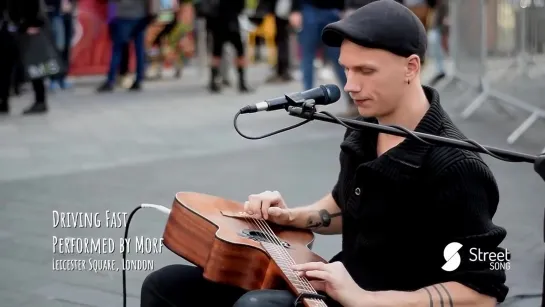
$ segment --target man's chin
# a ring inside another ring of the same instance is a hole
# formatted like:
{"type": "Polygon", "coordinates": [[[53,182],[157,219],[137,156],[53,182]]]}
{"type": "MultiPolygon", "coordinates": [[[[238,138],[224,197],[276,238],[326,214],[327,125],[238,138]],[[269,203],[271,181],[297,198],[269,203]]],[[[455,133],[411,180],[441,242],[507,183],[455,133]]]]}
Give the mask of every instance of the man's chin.
{"type": "Polygon", "coordinates": [[[373,110],[367,107],[363,107],[359,106],[357,108],[357,112],[358,112],[360,116],[368,118],[372,118],[377,116],[378,114],[373,110]]]}

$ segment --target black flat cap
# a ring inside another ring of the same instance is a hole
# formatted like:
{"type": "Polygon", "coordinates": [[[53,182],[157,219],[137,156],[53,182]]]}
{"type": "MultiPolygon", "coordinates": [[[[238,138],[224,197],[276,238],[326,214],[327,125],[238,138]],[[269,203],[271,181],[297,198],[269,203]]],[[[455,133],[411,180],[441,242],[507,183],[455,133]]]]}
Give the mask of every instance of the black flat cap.
{"type": "Polygon", "coordinates": [[[325,27],[322,32],[322,41],[327,45],[333,47],[340,47],[344,39],[367,48],[382,49],[397,55],[405,57],[415,54],[419,56],[422,60],[425,55],[427,47],[427,38],[426,31],[422,23],[415,14],[403,5],[393,0],[377,0],[360,8],[341,20],[330,24],[325,27]]]}

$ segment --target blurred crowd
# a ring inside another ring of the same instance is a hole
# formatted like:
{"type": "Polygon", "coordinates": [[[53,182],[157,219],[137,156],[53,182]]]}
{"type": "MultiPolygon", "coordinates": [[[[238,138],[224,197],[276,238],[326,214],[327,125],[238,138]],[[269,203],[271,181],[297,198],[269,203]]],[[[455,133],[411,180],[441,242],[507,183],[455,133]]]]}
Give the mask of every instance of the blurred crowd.
{"type": "MultiPolygon", "coordinates": [[[[303,90],[315,87],[316,64],[329,67],[341,85],[345,83],[345,74],[337,62],[339,50],[335,48],[325,48],[321,43],[321,32],[324,26],[375,0],[142,0],[96,0],[107,3],[107,21],[111,43],[110,64],[104,80],[96,90],[101,93],[114,91],[120,85],[131,91],[140,91],[146,79],[160,77],[165,64],[173,68],[175,77],[181,78],[184,66],[195,54],[198,33],[195,28],[197,18],[205,20],[209,75],[207,87],[211,93],[221,92],[222,88],[231,85],[226,69],[234,68],[237,73],[237,89],[242,93],[252,91],[246,79],[248,61],[262,61],[263,44],[270,55],[274,54],[273,59],[267,61],[271,66],[271,75],[266,79],[267,83],[293,82],[294,67],[299,66],[303,90]],[[236,53],[234,57],[226,57],[225,45],[230,45],[236,53]],[[130,70],[130,58],[135,58],[134,75],[130,70]],[[151,30],[153,35],[150,43],[145,42],[151,30]],[[250,56],[249,47],[254,51],[250,56]],[[234,63],[226,62],[232,58],[234,63]]],[[[34,100],[22,114],[39,114],[47,111],[47,93],[71,88],[72,84],[67,81],[71,60],[70,51],[78,5],[78,0],[0,0],[0,109],[0,114],[9,114],[9,96],[18,95],[25,89],[24,84],[31,84],[34,92],[34,100]],[[37,45],[49,44],[56,54],[48,56],[57,60],[47,60],[42,64],[36,59],[43,55],[43,50],[28,50],[37,45]]],[[[394,0],[402,3],[415,13],[428,30],[429,38],[428,50],[437,70],[432,84],[445,77],[443,60],[448,50],[448,0],[394,0]]],[[[347,100],[348,116],[356,115],[356,110],[351,102],[347,100]]]]}

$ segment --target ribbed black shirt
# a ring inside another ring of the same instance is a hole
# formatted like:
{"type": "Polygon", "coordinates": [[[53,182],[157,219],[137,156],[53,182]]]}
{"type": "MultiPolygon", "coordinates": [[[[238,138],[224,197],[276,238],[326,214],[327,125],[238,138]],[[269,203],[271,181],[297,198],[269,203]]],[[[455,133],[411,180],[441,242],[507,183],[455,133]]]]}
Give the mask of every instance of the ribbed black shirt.
{"type": "MultiPolygon", "coordinates": [[[[440,282],[457,281],[481,293],[496,297],[501,303],[509,290],[504,284],[506,279],[505,271],[492,271],[488,262],[470,262],[468,252],[471,247],[476,247],[483,251],[500,251],[499,244],[505,239],[506,231],[492,222],[499,200],[498,188],[492,173],[478,154],[464,150],[423,144],[416,140],[407,138],[400,144],[379,157],[376,153],[377,133],[370,130],[360,131],[347,131],[341,145],[339,178],[331,193],[343,212],[343,233],[342,252],[333,259],[342,261],[353,278],[362,288],[373,291],[386,290],[412,291],[440,282]],[[463,246],[460,252],[462,261],[460,267],[452,272],[443,271],[442,267],[446,262],[443,255],[444,248],[450,242],[460,242],[463,246]]],[[[419,132],[460,139],[465,138],[441,107],[438,92],[428,87],[423,87],[431,106],[415,130],[419,132]]]]}

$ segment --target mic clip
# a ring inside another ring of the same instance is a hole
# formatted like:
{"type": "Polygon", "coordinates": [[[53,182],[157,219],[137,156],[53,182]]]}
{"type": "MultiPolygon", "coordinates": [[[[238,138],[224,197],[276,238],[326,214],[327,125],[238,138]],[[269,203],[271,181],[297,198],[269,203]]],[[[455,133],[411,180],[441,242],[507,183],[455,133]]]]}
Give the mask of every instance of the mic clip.
{"type": "Polygon", "coordinates": [[[285,94],[285,97],[288,102],[286,109],[288,112],[300,115],[304,113],[310,113],[312,114],[316,112],[315,101],[314,99],[307,100],[299,93],[293,93],[291,94],[285,94]]]}

